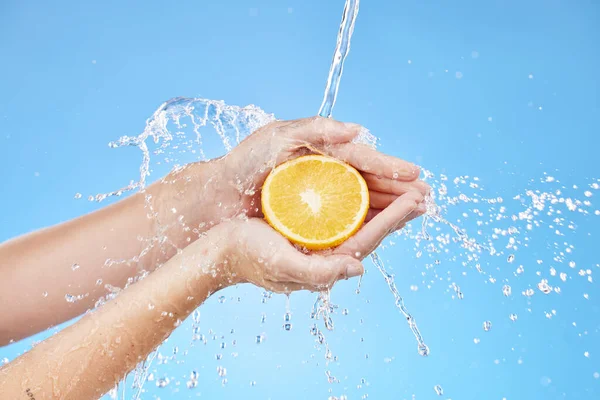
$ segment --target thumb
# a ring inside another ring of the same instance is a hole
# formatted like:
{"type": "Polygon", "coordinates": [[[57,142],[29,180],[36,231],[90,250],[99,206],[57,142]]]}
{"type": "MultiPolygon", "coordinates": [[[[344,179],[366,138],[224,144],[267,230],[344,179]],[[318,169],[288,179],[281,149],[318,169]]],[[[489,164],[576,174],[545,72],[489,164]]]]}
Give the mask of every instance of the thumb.
{"type": "Polygon", "coordinates": [[[362,275],[364,272],[364,268],[361,262],[355,258],[347,255],[336,255],[338,254],[325,257],[332,270],[337,272],[338,279],[346,279],[362,275]]]}

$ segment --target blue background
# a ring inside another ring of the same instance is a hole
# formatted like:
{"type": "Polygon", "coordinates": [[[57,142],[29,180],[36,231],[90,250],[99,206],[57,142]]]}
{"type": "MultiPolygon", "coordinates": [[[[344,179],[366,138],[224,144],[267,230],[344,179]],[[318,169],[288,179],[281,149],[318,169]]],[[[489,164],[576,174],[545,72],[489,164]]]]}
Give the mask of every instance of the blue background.
{"type": "MultiPolygon", "coordinates": [[[[577,274],[580,268],[598,271],[597,243],[598,217],[559,208],[577,227],[559,238],[549,226],[554,218],[541,214],[542,227],[528,234],[527,247],[521,246],[513,263],[507,263],[507,250],[496,256],[482,256],[481,266],[498,280],[495,284],[474,268],[458,245],[448,245],[449,253],[416,258],[413,241],[397,240],[380,253],[396,274],[398,285],[432,352],[428,359],[417,355],[416,344],[377,271],[369,263],[360,296],[355,294],[356,282],[343,282],[332,291],[333,302],[349,310],[349,315],[335,314],[336,330],[325,334],[338,361],[325,368],[323,350],[315,349],[308,316],[314,294],[292,294],[293,330],[282,330],[285,296],[275,296],[263,305],[260,290],[245,285],[228,290],[224,304],[211,297],[201,309],[201,330],[206,336],[211,328],[218,339],[192,343],[189,320],[159,350],[168,356],[177,345],[180,353],[166,364],[151,366],[155,377],[170,377],[171,383],[163,389],[148,382],[144,398],[325,398],[345,394],[350,399],[434,399],[434,384],[444,387],[443,399],[599,399],[600,315],[598,285],[577,274]],[[535,286],[544,276],[562,292],[544,296],[535,286]],[[192,368],[200,373],[198,388],[186,389],[185,377],[192,368]],[[570,275],[565,284],[548,273],[551,266],[570,275]],[[453,297],[452,282],[459,284],[465,296],[461,301],[453,297]],[[510,279],[514,294],[502,296],[503,279],[510,279]],[[575,246],[562,262],[555,260],[566,244],[575,246]],[[223,387],[216,366],[226,366],[228,383],[223,387]],[[329,369],[342,382],[329,385],[324,370],[329,369]],[[530,286],[537,292],[530,300],[520,294],[530,286]],[[494,324],[488,333],[481,328],[486,319],[494,324]],[[258,346],[254,338],[263,332],[267,338],[258,346]],[[516,277],[513,271],[522,263],[525,273],[516,277]],[[509,321],[509,313],[519,314],[517,322],[509,321]],[[554,308],[556,316],[545,318],[554,308]]],[[[141,154],[135,149],[108,149],[108,141],[142,132],[145,121],[163,101],[176,96],[199,96],[238,105],[255,104],[284,120],[314,115],[320,105],[343,6],[343,0],[277,0],[45,2],[4,0],[0,4],[0,171],[2,184],[0,240],[76,217],[104,205],[85,201],[85,196],[116,189],[137,178],[141,154]],[[84,199],[72,198],[79,191],[84,199]]],[[[600,175],[597,153],[599,125],[600,5],[592,1],[531,0],[521,1],[363,0],[333,117],[363,124],[379,137],[383,151],[415,162],[438,174],[478,176],[487,197],[503,196],[510,215],[523,210],[512,198],[532,188],[544,191],[564,190],[565,196],[591,201],[590,214],[594,214],[597,190],[589,200],[582,194],[600,175]],[[560,181],[545,184],[545,173],[560,181]]],[[[49,333],[0,349],[0,357],[14,358],[49,333]]],[[[476,207],[468,204],[451,207],[447,218],[456,221],[476,207]]],[[[469,218],[458,223],[472,233],[478,229],[469,218]]],[[[481,237],[491,237],[494,228],[485,226],[481,237]]],[[[502,237],[497,248],[502,251],[507,239],[502,237]]]]}

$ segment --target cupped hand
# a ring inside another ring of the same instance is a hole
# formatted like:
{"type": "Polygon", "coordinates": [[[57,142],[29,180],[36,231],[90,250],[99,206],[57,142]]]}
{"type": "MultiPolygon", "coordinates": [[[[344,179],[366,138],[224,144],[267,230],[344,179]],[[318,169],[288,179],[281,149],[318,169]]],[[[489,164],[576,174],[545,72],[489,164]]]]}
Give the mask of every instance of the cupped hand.
{"type": "Polygon", "coordinates": [[[330,287],[338,280],[362,275],[364,270],[360,260],[372,252],[388,234],[403,227],[408,221],[424,212],[423,196],[420,192],[410,191],[399,197],[383,211],[379,213],[356,234],[341,245],[332,250],[317,252],[304,252],[293,245],[260,218],[236,219],[225,222],[218,226],[216,231],[222,238],[225,268],[222,281],[225,286],[238,283],[249,282],[276,293],[288,293],[298,290],[320,291],[330,287]]]}
{"type": "Polygon", "coordinates": [[[322,117],[314,117],[291,121],[276,121],[261,128],[246,138],[226,156],[219,160],[219,177],[226,185],[219,197],[222,202],[223,218],[229,218],[236,214],[244,213],[249,217],[261,217],[260,198],[260,189],[266,177],[273,168],[286,161],[305,154],[314,153],[326,154],[348,163],[357,169],[366,180],[370,193],[370,210],[367,216],[367,222],[391,204],[402,195],[413,190],[424,195],[429,191],[429,185],[418,179],[420,172],[418,167],[406,161],[380,153],[368,145],[354,142],[362,129],[359,124],[345,123],[322,117]]]}

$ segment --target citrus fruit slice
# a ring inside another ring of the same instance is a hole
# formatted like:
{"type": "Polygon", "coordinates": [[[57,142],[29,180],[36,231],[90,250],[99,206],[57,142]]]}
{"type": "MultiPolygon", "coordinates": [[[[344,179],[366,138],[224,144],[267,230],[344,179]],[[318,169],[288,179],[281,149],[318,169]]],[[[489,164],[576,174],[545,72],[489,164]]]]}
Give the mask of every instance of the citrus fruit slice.
{"type": "Polygon", "coordinates": [[[261,199],[263,213],[268,223],[276,230],[292,242],[312,250],[317,250],[337,246],[353,235],[363,224],[369,208],[369,191],[365,181],[358,171],[351,166],[334,158],[320,155],[307,155],[286,162],[273,169],[263,184],[261,199]]]}

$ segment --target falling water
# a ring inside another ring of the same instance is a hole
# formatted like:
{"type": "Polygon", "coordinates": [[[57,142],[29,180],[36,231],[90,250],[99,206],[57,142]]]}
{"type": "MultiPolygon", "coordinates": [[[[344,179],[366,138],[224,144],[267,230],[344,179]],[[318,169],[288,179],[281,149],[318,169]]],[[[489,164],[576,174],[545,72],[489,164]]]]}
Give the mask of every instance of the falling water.
{"type": "MultiPolygon", "coordinates": [[[[321,117],[330,118],[335,104],[343,70],[344,63],[350,49],[351,38],[354,28],[359,9],[360,0],[346,0],[342,19],[338,35],[336,47],[327,82],[323,101],[318,113],[321,117]]],[[[394,280],[394,276],[387,271],[376,251],[371,254],[371,259],[384,278],[395,299],[396,306],[407,320],[409,326],[417,341],[419,354],[426,356],[429,354],[429,349],[424,341],[414,318],[405,306],[404,301],[397,289],[394,280]]],[[[328,312],[328,297],[318,297],[326,302],[321,308],[326,325],[331,319],[328,312]]]]}
{"type": "Polygon", "coordinates": [[[333,108],[336,100],[340,82],[343,71],[344,62],[350,49],[351,36],[353,32],[356,19],[359,9],[360,0],[346,0],[339,32],[337,39],[337,43],[330,69],[322,104],[317,115],[327,118],[331,117],[333,108]]]}

